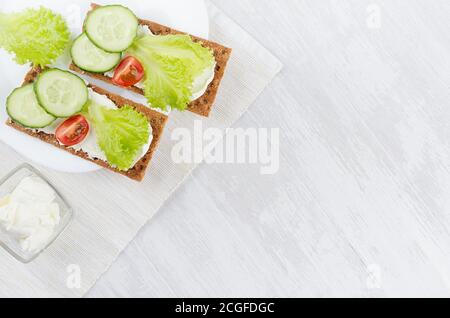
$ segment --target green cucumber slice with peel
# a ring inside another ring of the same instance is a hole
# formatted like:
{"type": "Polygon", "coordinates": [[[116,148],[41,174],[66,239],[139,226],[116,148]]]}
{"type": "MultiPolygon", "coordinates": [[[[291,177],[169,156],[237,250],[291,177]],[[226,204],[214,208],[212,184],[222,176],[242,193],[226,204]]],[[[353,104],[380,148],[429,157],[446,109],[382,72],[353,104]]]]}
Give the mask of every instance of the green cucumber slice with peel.
{"type": "Polygon", "coordinates": [[[119,53],[124,51],[131,46],[137,35],[139,21],[133,12],[129,9],[120,5],[109,5],[97,8],[88,14],[85,24],[85,30],[86,34],[93,43],[100,48],[105,51],[113,53],[119,53]]]}
{"type": "Polygon", "coordinates": [[[82,70],[94,73],[105,73],[113,69],[117,66],[121,59],[121,53],[110,53],[103,50],[94,45],[90,40],[84,32],[75,40],[72,46],[71,51],[71,55],[73,63],[82,70]]]}
{"type": "Polygon", "coordinates": [[[84,105],[87,103],[89,95],[87,86],[84,80],[78,76],[70,72],[57,69],[50,69],[40,74],[34,85],[35,93],[40,105],[44,108],[46,112],[56,117],[62,118],[69,117],[81,111],[84,105]]]}
{"type": "Polygon", "coordinates": [[[40,106],[34,91],[33,83],[28,85],[15,89],[7,99],[6,107],[9,117],[14,121],[27,128],[43,128],[48,126],[54,122],[56,118],[45,111],[45,109],[40,106]]]}

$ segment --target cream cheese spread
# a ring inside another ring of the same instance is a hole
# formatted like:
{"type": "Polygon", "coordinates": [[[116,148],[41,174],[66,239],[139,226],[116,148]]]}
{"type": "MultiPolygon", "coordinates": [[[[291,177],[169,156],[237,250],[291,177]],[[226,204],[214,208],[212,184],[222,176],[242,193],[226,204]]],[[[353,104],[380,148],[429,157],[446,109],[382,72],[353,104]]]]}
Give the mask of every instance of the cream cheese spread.
{"type": "MultiPolygon", "coordinates": [[[[95,128],[91,123],[89,134],[83,142],[79,144],[72,146],[74,150],[86,152],[90,159],[98,159],[103,161],[108,162],[106,155],[99,146],[95,130],[95,128]]],[[[89,97],[94,103],[113,109],[118,109],[114,102],[109,99],[104,95],[99,94],[95,92],[89,87],[89,97]]],[[[141,158],[145,156],[149,149],[153,140],[152,128],[150,124],[149,125],[150,131],[148,143],[143,146],[139,154],[136,158],[132,166],[134,166],[141,158]]],[[[51,125],[47,127],[37,130],[44,132],[48,134],[54,134],[57,128],[65,119],[58,119],[51,125]]]]}
{"type": "MultiPolygon", "coordinates": [[[[216,62],[211,67],[206,69],[202,74],[195,79],[192,88],[192,94],[191,101],[193,101],[204,95],[210,84],[214,79],[215,75],[216,62]]],[[[138,35],[149,35],[147,34],[154,35],[151,31],[148,26],[139,25],[138,31],[138,35]]],[[[112,78],[114,75],[114,70],[104,73],[105,76],[112,78]]],[[[140,89],[144,89],[144,82],[142,81],[134,85],[140,89]]]]}

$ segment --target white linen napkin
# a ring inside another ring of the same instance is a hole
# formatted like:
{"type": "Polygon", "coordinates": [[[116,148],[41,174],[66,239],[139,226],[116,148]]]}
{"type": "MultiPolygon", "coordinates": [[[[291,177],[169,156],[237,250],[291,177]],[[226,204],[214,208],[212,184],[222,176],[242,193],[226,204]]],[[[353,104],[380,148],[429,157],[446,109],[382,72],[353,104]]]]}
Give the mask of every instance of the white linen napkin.
{"type": "MultiPolygon", "coordinates": [[[[24,265],[13,259],[7,252],[0,248],[0,297],[81,297],[89,290],[135,236],[141,227],[152,218],[163,204],[191,173],[197,164],[174,164],[171,155],[172,147],[177,142],[170,139],[174,129],[183,127],[193,131],[195,120],[202,120],[203,129],[210,127],[219,128],[224,132],[235,123],[256,99],[282,68],[281,63],[270,53],[239,26],[210,3],[208,5],[211,24],[210,38],[229,47],[234,50],[215,105],[210,119],[202,119],[190,113],[173,112],[160,145],[143,183],[136,183],[116,174],[104,171],[86,174],[64,174],[37,167],[49,178],[68,200],[75,212],[74,220],[60,238],[32,264],[24,265]]],[[[0,168],[0,176],[5,174],[23,161],[18,154],[0,142],[0,154],[2,161],[0,168]]]]}

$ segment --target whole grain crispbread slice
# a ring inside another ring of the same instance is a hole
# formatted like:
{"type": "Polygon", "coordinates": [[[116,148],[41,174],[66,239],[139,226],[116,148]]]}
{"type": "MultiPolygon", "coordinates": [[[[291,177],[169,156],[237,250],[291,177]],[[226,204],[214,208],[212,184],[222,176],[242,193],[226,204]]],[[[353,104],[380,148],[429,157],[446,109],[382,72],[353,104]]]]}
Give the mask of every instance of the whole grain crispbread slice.
{"type": "MultiPolygon", "coordinates": [[[[205,47],[210,48],[213,52],[216,60],[215,77],[208,87],[204,95],[193,101],[188,106],[188,110],[202,116],[209,117],[214,103],[229,60],[231,56],[232,50],[220,44],[194,36],[190,35],[194,42],[200,43],[205,47]]],[[[158,35],[181,34],[188,34],[157,23],[147,20],[139,19],[140,24],[149,27],[153,34],[158,35]]],[[[112,78],[102,74],[86,72],[80,69],[72,63],[70,69],[79,73],[87,75],[97,79],[102,80],[113,85],[112,78]]],[[[138,94],[144,95],[144,90],[135,86],[126,88],[138,94]]],[[[101,5],[91,4],[93,10],[101,5]]]]}
{"type": "MultiPolygon", "coordinates": [[[[143,105],[134,102],[111,93],[94,85],[87,85],[94,91],[99,94],[104,95],[116,104],[118,108],[128,105],[146,116],[153,130],[153,140],[147,153],[128,171],[122,171],[113,167],[105,161],[98,159],[91,159],[88,154],[82,151],[78,151],[72,148],[61,145],[57,140],[55,134],[49,134],[33,129],[26,128],[10,119],[7,120],[6,124],[20,131],[47,143],[53,145],[74,155],[94,163],[102,167],[125,176],[136,181],[143,181],[146,171],[161,139],[165,125],[168,119],[166,115],[153,110],[143,105]]],[[[42,71],[40,67],[35,67],[28,72],[25,78],[23,85],[33,83],[42,71]]]]}

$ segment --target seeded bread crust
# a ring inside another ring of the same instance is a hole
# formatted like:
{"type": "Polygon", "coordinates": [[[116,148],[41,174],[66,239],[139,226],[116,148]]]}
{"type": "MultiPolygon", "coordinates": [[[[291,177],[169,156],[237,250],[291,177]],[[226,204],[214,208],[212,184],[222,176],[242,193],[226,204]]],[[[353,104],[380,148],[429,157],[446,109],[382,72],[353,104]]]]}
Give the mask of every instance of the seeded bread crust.
{"type": "MultiPolygon", "coordinates": [[[[134,102],[111,93],[94,85],[89,84],[89,87],[98,94],[104,95],[116,104],[118,108],[128,105],[132,107],[147,117],[153,129],[153,140],[147,153],[138,161],[134,167],[127,171],[121,171],[113,167],[103,160],[97,159],[91,159],[88,154],[82,151],[76,151],[75,149],[61,145],[57,140],[55,134],[49,134],[26,128],[10,119],[5,123],[17,130],[39,139],[47,143],[55,146],[72,154],[94,163],[102,167],[125,176],[136,181],[143,181],[146,171],[161,139],[165,125],[167,121],[168,117],[145,106],[134,102]]],[[[42,71],[40,67],[35,67],[28,72],[25,78],[23,85],[33,83],[42,71]]]]}
{"type": "MultiPolygon", "coordinates": [[[[190,35],[194,42],[200,43],[205,47],[210,48],[214,53],[216,61],[215,77],[208,87],[204,95],[189,104],[188,110],[192,112],[205,117],[209,117],[214,103],[229,60],[231,56],[232,49],[226,47],[214,42],[190,35]]],[[[149,27],[153,34],[158,35],[181,34],[188,34],[183,32],[170,28],[148,20],[139,19],[140,24],[149,27]]],[[[70,69],[79,73],[84,74],[97,79],[101,80],[114,85],[111,78],[102,74],[92,73],[81,70],[77,66],[72,63],[70,69]]],[[[126,88],[138,94],[144,95],[144,91],[136,86],[131,86],[133,87],[126,88]]],[[[91,4],[92,10],[100,6],[96,4],[91,4]]]]}

